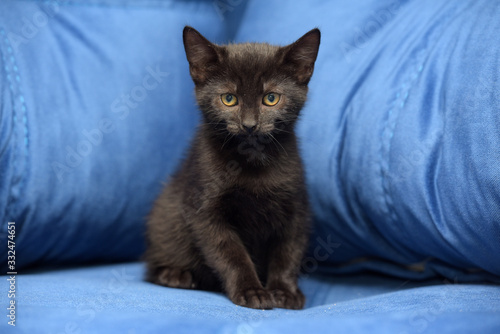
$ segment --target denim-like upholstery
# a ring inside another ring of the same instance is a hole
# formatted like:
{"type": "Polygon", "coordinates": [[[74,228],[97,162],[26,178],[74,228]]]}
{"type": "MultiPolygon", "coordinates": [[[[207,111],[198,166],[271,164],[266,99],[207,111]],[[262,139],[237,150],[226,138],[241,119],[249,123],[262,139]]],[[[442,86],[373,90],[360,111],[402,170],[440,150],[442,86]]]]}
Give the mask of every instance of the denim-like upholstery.
{"type": "MultiPolygon", "coordinates": [[[[424,332],[432,327],[442,332],[448,323],[496,328],[499,310],[498,288],[479,285],[446,287],[449,296],[421,286],[413,292],[387,295],[370,279],[356,283],[380,297],[356,301],[356,292],[345,297],[351,304],[334,307],[337,284],[349,289],[349,280],[319,284],[313,273],[336,275],[374,271],[405,279],[434,279],[442,282],[500,282],[500,22],[500,4],[494,1],[329,1],[285,2],[281,1],[73,0],[65,1],[0,1],[0,245],[7,245],[8,221],[16,221],[16,268],[21,274],[26,268],[137,260],[144,249],[144,222],[155,197],[179,163],[199,120],[181,39],[182,27],[191,25],[215,42],[262,41],[285,45],[314,27],[321,28],[322,40],[308,99],[297,128],[300,139],[315,222],[309,253],[301,269],[311,309],[302,313],[268,313],[269,332],[294,329],[301,333],[312,317],[317,330],[333,328],[329,320],[339,322],[338,329],[373,330],[376,323],[382,323],[379,331],[424,332]],[[439,312],[429,308],[433,300],[446,300],[450,295],[450,305],[440,301],[439,312]],[[330,318],[322,313],[327,309],[338,314],[330,318]],[[355,314],[368,317],[357,322],[355,314]]],[[[236,317],[223,313],[235,308],[223,297],[200,292],[165,289],[138,282],[134,286],[149,298],[111,298],[97,307],[104,315],[89,323],[84,332],[108,332],[113,328],[102,325],[111,317],[116,328],[141,330],[127,322],[136,312],[146,312],[136,321],[146,323],[149,309],[143,307],[151,296],[154,330],[159,328],[165,312],[180,307],[169,320],[178,331],[186,313],[213,329],[222,326],[224,332],[236,331],[239,320],[256,319],[254,311],[238,308],[236,317]],[[169,300],[163,309],[160,295],[169,300]],[[193,297],[198,303],[185,302],[193,297]]],[[[19,319],[30,331],[47,317],[47,332],[60,332],[59,321],[79,315],[78,305],[90,301],[92,284],[65,284],[60,295],[47,292],[52,287],[36,277],[73,280],[80,274],[90,278],[96,269],[19,275],[19,319]],[[43,310],[49,306],[58,311],[53,316],[43,310]],[[70,300],[56,306],[65,295],[70,300]],[[23,303],[29,320],[21,314],[23,303]]],[[[0,253],[0,268],[6,273],[7,251],[0,253]]],[[[138,281],[142,267],[135,265],[133,270],[138,281]]]]}

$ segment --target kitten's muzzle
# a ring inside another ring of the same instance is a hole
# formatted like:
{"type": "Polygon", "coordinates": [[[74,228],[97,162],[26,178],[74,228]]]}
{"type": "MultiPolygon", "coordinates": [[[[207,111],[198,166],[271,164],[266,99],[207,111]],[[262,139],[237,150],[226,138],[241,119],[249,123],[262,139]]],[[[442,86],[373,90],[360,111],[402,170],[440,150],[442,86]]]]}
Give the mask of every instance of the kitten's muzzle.
{"type": "Polygon", "coordinates": [[[247,117],[242,117],[240,125],[241,125],[241,130],[246,133],[249,134],[250,134],[254,133],[257,129],[258,125],[258,121],[254,118],[256,117],[252,117],[249,115],[243,115],[247,117]]]}

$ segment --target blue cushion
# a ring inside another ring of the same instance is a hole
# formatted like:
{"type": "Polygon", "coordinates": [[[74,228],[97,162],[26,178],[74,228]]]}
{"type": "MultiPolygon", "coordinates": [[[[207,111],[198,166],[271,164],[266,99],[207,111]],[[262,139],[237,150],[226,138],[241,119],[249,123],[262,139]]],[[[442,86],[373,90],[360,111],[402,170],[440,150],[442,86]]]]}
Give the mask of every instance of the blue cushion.
{"type": "MultiPolygon", "coordinates": [[[[221,18],[210,1],[171,1],[158,2],[151,1],[47,2],[0,2],[0,94],[1,98],[0,167],[0,208],[1,240],[5,240],[8,221],[16,221],[17,268],[45,264],[124,260],[138,257],[144,249],[143,235],[145,218],[154,199],[180,159],[191,137],[198,120],[187,63],[182,44],[182,29],[187,23],[196,26],[216,42],[226,40],[221,18]]],[[[6,252],[1,252],[0,259],[2,269],[6,264],[6,252]]]]}
{"type": "MultiPolygon", "coordinates": [[[[26,2],[0,2],[0,208],[1,240],[7,239],[7,221],[16,221],[17,269],[33,265],[135,259],[143,252],[143,225],[151,204],[181,158],[199,120],[181,40],[182,27],[189,23],[215,42],[252,40],[288,44],[316,25],[322,30],[322,42],[307,104],[298,128],[316,223],[310,251],[301,271],[352,272],[369,269],[420,280],[437,275],[464,280],[499,279],[500,263],[495,255],[500,237],[499,96],[498,66],[500,38],[499,5],[488,0],[451,2],[419,1],[375,1],[361,4],[340,0],[327,2],[316,0],[304,3],[255,0],[251,2],[118,0],[90,1],[26,2]]],[[[0,265],[5,267],[7,253],[0,253],[0,265]]]]}
{"type": "MultiPolygon", "coordinates": [[[[500,327],[500,301],[497,287],[477,284],[462,285],[440,280],[419,283],[374,275],[329,277],[311,276],[301,279],[299,283],[307,298],[306,308],[301,311],[279,309],[269,310],[256,310],[235,306],[225,295],[208,292],[167,288],[144,282],[142,276],[144,269],[142,264],[122,264],[33,273],[25,273],[15,278],[19,293],[16,297],[16,328],[7,325],[6,309],[0,323],[0,333],[213,333],[234,333],[241,334],[264,333],[408,333],[468,333],[497,334],[500,327]]],[[[0,280],[0,291],[8,291],[8,283],[3,275],[0,280]]],[[[9,301],[5,292],[2,301],[9,301]]]]}
{"type": "Polygon", "coordinates": [[[494,278],[491,274],[500,275],[499,247],[500,233],[500,85],[499,74],[500,52],[500,39],[500,4],[490,1],[434,1],[374,1],[369,4],[345,1],[309,1],[303,4],[273,0],[256,0],[247,6],[236,41],[267,41],[280,44],[287,44],[316,25],[322,30],[322,41],[310,89],[308,104],[303,111],[299,131],[316,222],[310,256],[302,267],[313,270],[318,262],[327,262],[329,272],[372,269],[412,278],[426,278],[437,274],[464,279],[494,278]],[[279,13],[280,20],[268,20],[271,14],[279,13]],[[262,8],[270,15],[262,15],[262,8]]]}

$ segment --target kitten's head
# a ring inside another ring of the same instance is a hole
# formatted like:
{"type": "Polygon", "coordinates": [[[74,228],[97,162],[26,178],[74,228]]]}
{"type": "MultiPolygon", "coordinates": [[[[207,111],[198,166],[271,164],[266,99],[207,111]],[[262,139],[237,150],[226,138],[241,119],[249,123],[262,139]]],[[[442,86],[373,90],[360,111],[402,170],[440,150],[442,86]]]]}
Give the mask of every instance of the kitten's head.
{"type": "Polygon", "coordinates": [[[246,138],[271,134],[277,135],[293,131],[293,126],[306,99],[308,83],[312,75],[320,41],[320,31],[314,28],[292,44],[282,47],[259,43],[216,45],[210,42],[194,29],[186,26],[183,33],[184,44],[192,78],[195,84],[197,101],[203,113],[205,124],[211,126],[223,137],[231,134],[239,138],[246,138]]]}

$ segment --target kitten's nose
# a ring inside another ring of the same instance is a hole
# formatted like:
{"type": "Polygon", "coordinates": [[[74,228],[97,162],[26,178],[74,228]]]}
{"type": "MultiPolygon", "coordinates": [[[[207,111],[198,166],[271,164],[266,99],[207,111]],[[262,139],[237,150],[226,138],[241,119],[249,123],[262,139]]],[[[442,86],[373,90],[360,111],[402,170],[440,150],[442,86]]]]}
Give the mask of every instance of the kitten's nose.
{"type": "Polygon", "coordinates": [[[257,126],[255,125],[242,125],[242,126],[246,132],[248,132],[250,134],[254,132],[257,126]]]}
{"type": "Polygon", "coordinates": [[[253,133],[256,130],[258,122],[257,121],[254,117],[251,117],[251,115],[245,115],[242,117],[241,124],[241,125],[244,131],[245,131],[249,134],[253,133]]]}

